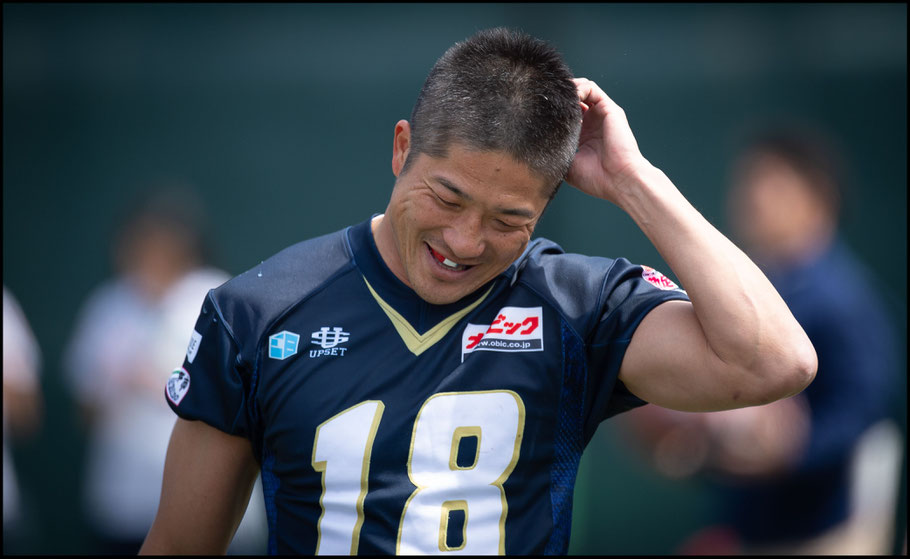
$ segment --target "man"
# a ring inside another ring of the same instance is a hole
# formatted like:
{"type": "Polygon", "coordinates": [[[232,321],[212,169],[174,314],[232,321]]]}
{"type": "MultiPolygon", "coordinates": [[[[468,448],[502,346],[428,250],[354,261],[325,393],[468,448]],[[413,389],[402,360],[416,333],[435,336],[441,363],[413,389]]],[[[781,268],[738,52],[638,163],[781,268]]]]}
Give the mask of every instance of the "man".
{"type": "Polygon", "coordinates": [[[169,447],[160,510],[143,548],[144,553],[207,553],[223,551],[245,507],[256,471],[261,467],[272,553],[564,553],[568,547],[572,489],[581,451],[602,419],[646,402],[677,409],[708,410],[760,404],[797,393],[814,378],[815,351],[776,292],[749,259],[702,218],[664,175],[641,156],[622,110],[590,80],[575,79],[552,47],[525,35],[498,29],[479,33],[448,50],[429,73],[410,120],[396,123],[391,167],[397,178],[386,213],[343,231],[295,245],[211,293],[204,303],[183,367],[172,375],[166,393],[179,418],[169,447]],[[617,260],[569,255],[545,239],[530,240],[536,224],[563,177],[576,188],[619,205],[633,217],[687,287],[688,295],[654,270],[617,260]]]}
{"type": "MultiPolygon", "coordinates": [[[[136,554],[142,544],[157,511],[166,450],[176,418],[161,396],[162,370],[166,372],[185,349],[186,337],[195,320],[196,304],[208,291],[231,278],[227,273],[209,264],[203,205],[193,189],[186,186],[159,185],[138,197],[124,215],[110,249],[116,273],[94,288],[84,302],[64,354],[63,369],[87,434],[83,505],[84,515],[92,536],[92,551],[101,554],[136,554]],[[116,333],[116,343],[112,343],[112,333],[116,333]]],[[[256,536],[254,527],[266,525],[263,507],[252,506],[233,543],[232,552],[248,541],[263,547],[265,528],[256,536]]]]}
{"type": "Polygon", "coordinates": [[[897,362],[895,335],[882,294],[869,270],[860,262],[837,231],[843,188],[842,156],[821,133],[798,125],[773,126],[751,137],[734,161],[728,211],[732,228],[775,285],[816,348],[821,376],[801,394],[766,405],[708,414],[684,414],[651,406],[631,413],[636,443],[647,447],[660,471],[675,477],[701,472],[720,498],[716,523],[694,534],[680,550],[684,554],[771,554],[775,555],[884,554],[890,553],[902,445],[897,427],[887,417],[894,415],[897,362]],[[874,470],[866,474],[868,462],[874,463],[874,470]]]}
{"type": "MultiPolygon", "coordinates": [[[[796,444],[784,439],[761,447],[791,449],[765,453],[781,457],[774,462],[745,452],[721,465],[719,472],[727,476],[724,497],[724,515],[747,551],[823,554],[837,553],[890,554],[901,443],[886,444],[872,458],[877,464],[875,485],[885,488],[886,503],[873,506],[871,524],[863,502],[882,491],[864,486],[861,495],[850,495],[865,482],[857,469],[865,439],[893,431],[892,439],[901,437],[888,417],[894,414],[898,361],[894,329],[883,294],[870,270],[855,255],[837,230],[843,195],[842,156],[829,139],[808,128],[790,125],[767,130],[754,136],[735,162],[729,209],[734,230],[779,291],[815,346],[823,376],[800,396],[782,402],[770,410],[755,408],[757,423],[773,421],[787,403],[802,414],[806,432],[796,444]],[[747,476],[737,470],[745,461],[750,466],[747,476]]],[[[754,439],[747,422],[743,438],[754,439]]],[[[731,445],[728,440],[716,445],[723,451],[731,445]]]]}

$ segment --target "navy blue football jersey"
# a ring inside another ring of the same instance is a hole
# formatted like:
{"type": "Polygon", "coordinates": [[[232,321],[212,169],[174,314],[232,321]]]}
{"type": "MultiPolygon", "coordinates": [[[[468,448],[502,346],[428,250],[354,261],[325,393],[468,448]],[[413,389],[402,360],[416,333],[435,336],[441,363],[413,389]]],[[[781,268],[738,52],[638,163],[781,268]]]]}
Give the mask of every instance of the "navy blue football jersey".
{"type": "Polygon", "coordinates": [[[478,291],[453,304],[433,305],[422,300],[389,271],[374,244],[369,220],[339,232],[296,244],[207,294],[182,367],[172,374],[166,388],[167,401],[181,418],[203,421],[225,432],[250,438],[260,465],[269,529],[269,552],[304,554],[415,554],[419,553],[514,554],[565,553],[568,548],[574,483],[581,454],[602,419],[643,404],[616,379],[626,347],[642,318],[659,303],[688,296],[658,272],[627,261],[567,254],[554,242],[536,238],[513,265],[478,291]]]}

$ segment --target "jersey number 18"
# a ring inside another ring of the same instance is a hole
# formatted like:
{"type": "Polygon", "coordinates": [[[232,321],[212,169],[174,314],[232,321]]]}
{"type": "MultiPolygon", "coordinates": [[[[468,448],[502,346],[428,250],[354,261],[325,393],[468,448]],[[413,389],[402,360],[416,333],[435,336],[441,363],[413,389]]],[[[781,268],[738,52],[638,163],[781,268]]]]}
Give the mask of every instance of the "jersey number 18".
{"type": "MultiPolygon", "coordinates": [[[[524,426],[525,411],[522,399],[511,390],[435,394],[424,402],[415,420],[407,467],[409,479],[417,487],[404,504],[397,537],[396,554],[437,554],[443,552],[456,552],[468,554],[505,554],[505,522],[508,510],[503,484],[517,464],[524,426]],[[473,461],[462,462],[457,458],[462,439],[475,436],[476,451],[473,461]]],[[[322,473],[321,515],[318,524],[317,554],[357,554],[363,518],[363,503],[368,490],[370,458],[374,440],[385,406],[380,400],[369,400],[348,408],[322,423],[316,430],[312,461],[313,468],[322,473]]]]}

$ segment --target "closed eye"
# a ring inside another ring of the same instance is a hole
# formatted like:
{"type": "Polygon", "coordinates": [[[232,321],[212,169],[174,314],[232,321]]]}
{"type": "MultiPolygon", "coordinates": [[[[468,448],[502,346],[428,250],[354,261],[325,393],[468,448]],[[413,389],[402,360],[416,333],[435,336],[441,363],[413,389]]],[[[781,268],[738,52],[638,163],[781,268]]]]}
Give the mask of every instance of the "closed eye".
{"type": "Polygon", "coordinates": [[[495,223],[498,227],[506,229],[518,229],[524,226],[523,225],[515,224],[504,221],[500,219],[495,219],[495,223]]]}
{"type": "Polygon", "coordinates": [[[451,208],[455,208],[459,207],[459,204],[455,202],[451,202],[441,197],[436,191],[431,189],[436,199],[442,204],[447,207],[451,208]]]}

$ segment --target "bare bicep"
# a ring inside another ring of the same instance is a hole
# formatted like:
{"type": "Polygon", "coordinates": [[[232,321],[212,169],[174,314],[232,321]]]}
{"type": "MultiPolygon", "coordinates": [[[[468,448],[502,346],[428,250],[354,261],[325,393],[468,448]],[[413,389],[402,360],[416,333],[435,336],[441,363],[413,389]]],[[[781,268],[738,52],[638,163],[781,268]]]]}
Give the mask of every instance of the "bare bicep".
{"type": "Polygon", "coordinates": [[[645,316],[633,335],[620,368],[619,378],[633,394],[644,400],[666,408],[684,411],[709,411],[743,406],[749,404],[736,402],[746,393],[747,387],[737,385],[743,381],[739,374],[720,360],[709,345],[691,303],[684,301],[668,301],[656,307],[645,316]]]}
{"type": "Polygon", "coordinates": [[[250,442],[245,438],[229,435],[202,422],[178,419],[173,430],[166,457],[161,497],[157,516],[142,549],[142,553],[157,554],[224,554],[245,511],[258,470],[250,442]]]}

